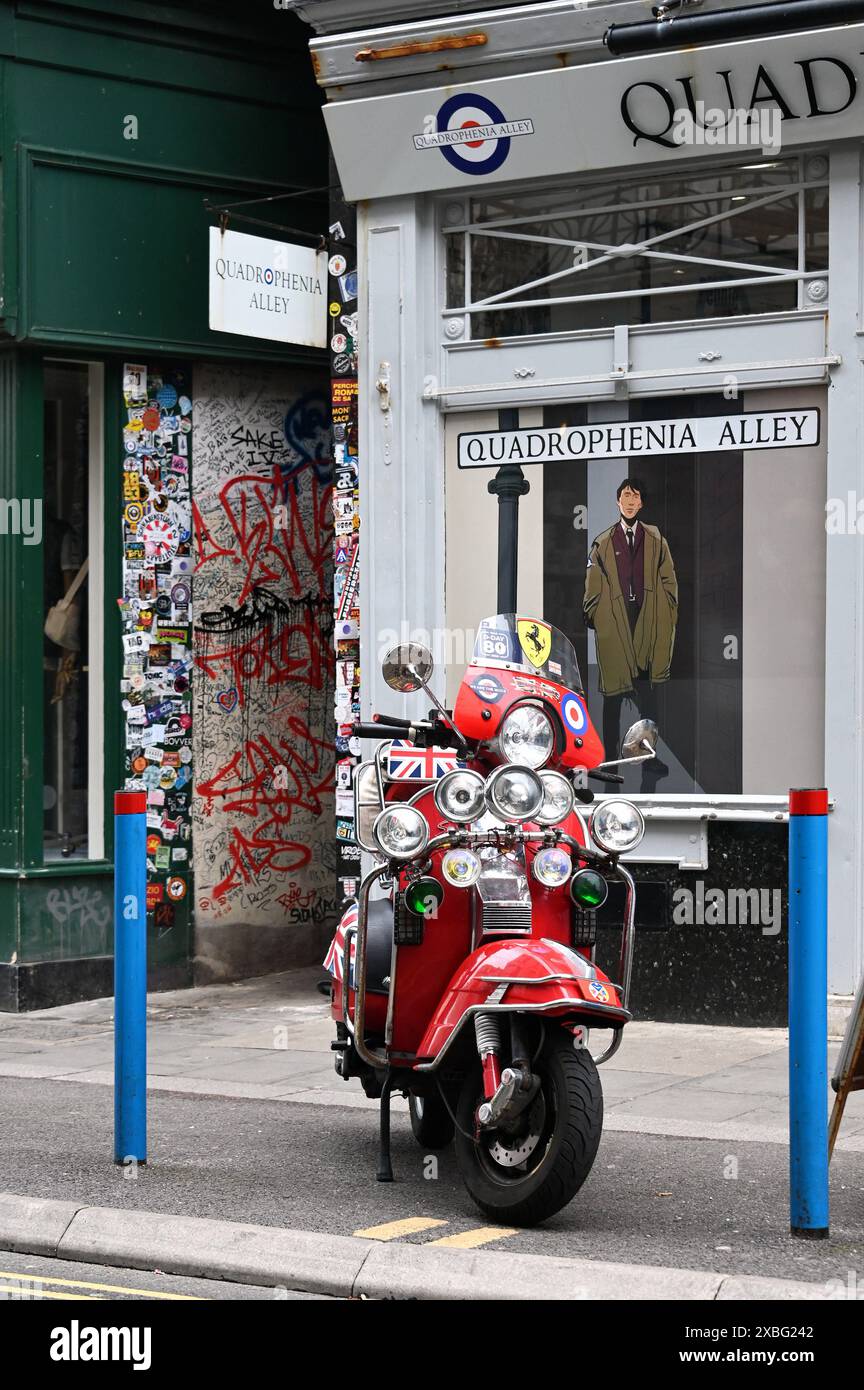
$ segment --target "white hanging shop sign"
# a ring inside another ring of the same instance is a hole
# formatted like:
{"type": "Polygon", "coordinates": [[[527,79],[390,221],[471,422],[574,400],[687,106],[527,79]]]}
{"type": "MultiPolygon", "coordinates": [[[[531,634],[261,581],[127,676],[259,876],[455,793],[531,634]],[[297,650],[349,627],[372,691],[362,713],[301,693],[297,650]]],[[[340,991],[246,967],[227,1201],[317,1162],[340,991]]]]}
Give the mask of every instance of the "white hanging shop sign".
{"type": "Polygon", "coordinates": [[[326,298],[327,276],[326,255],[311,248],[217,228],[210,228],[209,299],[209,327],[216,331],[321,348],[326,346],[327,321],[326,298]]]}
{"type": "Polygon", "coordinates": [[[578,426],[463,433],[458,436],[458,466],[463,469],[558,462],[589,462],[612,458],[632,458],[700,453],[811,447],[820,443],[820,412],[816,408],[799,410],[752,412],[716,417],[605,423],[578,426]]]}
{"type": "Polygon", "coordinates": [[[806,143],[864,136],[864,23],[584,65],[474,83],[464,90],[452,86],[328,103],[323,114],[347,199],[351,200],[548,177],[655,162],[748,149],[756,156],[806,143]]]}

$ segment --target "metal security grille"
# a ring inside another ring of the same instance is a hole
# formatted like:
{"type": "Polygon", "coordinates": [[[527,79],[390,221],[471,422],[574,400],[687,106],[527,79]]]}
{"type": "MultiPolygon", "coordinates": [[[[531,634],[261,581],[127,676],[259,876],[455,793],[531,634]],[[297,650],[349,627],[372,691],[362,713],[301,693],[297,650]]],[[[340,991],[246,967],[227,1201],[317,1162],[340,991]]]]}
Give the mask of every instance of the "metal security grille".
{"type": "Polygon", "coordinates": [[[482,904],[482,932],[487,933],[499,932],[507,934],[529,934],[531,929],[531,903],[513,903],[487,902],[482,904]]]}
{"type": "Polygon", "coordinates": [[[657,178],[653,173],[639,180],[594,182],[574,187],[504,195],[491,191],[467,206],[452,202],[443,206],[443,229],[447,248],[447,306],[443,312],[446,341],[473,341],[633,325],[825,308],[828,271],[828,160],[823,155],[808,155],[657,178]]]}

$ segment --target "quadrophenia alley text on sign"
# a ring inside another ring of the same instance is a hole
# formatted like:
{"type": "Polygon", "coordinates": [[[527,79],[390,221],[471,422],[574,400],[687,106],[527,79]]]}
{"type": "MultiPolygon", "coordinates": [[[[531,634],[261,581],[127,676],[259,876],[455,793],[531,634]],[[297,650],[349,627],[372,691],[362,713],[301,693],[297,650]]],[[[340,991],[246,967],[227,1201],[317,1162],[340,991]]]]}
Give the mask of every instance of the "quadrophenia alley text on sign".
{"type": "Polygon", "coordinates": [[[818,408],[796,410],[757,412],[715,417],[605,423],[577,426],[464,433],[458,437],[458,467],[497,467],[505,463],[518,464],[599,460],[603,459],[814,446],[819,443],[820,419],[818,408]]]}
{"type": "Polygon", "coordinates": [[[311,248],[210,227],[209,302],[209,325],[212,330],[321,348],[326,346],[326,255],[311,248]]]}

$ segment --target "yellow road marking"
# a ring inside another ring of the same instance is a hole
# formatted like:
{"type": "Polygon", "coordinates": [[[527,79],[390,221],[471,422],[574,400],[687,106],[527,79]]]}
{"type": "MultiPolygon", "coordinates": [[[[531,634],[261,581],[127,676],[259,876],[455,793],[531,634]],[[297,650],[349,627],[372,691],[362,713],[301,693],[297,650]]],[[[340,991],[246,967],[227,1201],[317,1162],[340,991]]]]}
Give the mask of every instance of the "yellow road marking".
{"type": "Polygon", "coordinates": [[[128,1286],[118,1286],[106,1284],[57,1278],[49,1278],[39,1275],[20,1274],[13,1272],[0,1271],[0,1279],[25,1280],[41,1284],[90,1289],[118,1293],[135,1293],[145,1297],[168,1300],[193,1301],[206,1301],[195,1296],[141,1289],[128,1286]]]}
{"type": "Polygon", "coordinates": [[[367,1228],[354,1231],[354,1236],[387,1241],[447,1224],[447,1220],[423,1217],[414,1217],[389,1222],[367,1228]]]}
{"type": "Polygon", "coordinates": [[[472,1249],[518,1233],[516,1228],[497,1227],[482,1227],[450,1235],[427,1243],[433,1246],[466,1249],[472,1249]]]}
{"type": "Polygon", "coordinates": [[[0,1282],[0,1291],[4,1294],[16,1294],[24,1297],[25,1301],[36,1301],[44,1299],[49,1299],[69,1301],[102,1301],[95,1295],[55,1292],[35,1288],[31,1285],[18,1283],[14,1285],[0,1282]]]}

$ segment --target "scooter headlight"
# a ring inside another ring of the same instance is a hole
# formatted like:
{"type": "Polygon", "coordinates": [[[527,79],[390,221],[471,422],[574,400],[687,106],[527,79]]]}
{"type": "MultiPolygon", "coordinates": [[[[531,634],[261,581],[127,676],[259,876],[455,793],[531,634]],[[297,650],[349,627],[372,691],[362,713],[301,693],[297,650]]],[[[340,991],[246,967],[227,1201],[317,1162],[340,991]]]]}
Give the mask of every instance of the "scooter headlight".
{"type": "Polygon", "coordinates": [[[591,817],[590,828],[592,837],[600,848],[609,853],[621,854],[635,848],[642,840],[645,830],[644,820],[638,808],[632,803],[625,800],[611,799],[603,802],[595,809],[591,817]]]}
{"type": "Polygon", "coordinates": [[[471,888],[479,879],[482,865],[480,859],[473,851],[462,848],[455,848],[446,852],[442,858],[441,865],[442,875],[448,883],[455,887],[464,888],[471,888]]]}
{"type": "Polygon", "coordinates": [[[437,782],[434,792],[435,804],[444,817],[456,823],[466,823],[479,819],[485,808],[485,781],[477,772],[458,768],[447,773],[437,782]]]}
{"type": "Polygon", "coordinates": [[[569,854],[559,847],[547,847],[539,851],[533,860],[532,871],[534,876],[545,888],[558,888],[568,881],[572,867],[572,862],[569,854]]]}
{"type": "Polygon", "coordinates": [[[542,808],[544,797],[543,785],[537,772],[526,766],[505,765],[496,769],[487,779],[485,795],[488,809],[500,820],[510,823],[519,823],[534,820],[542,808]]]}
{"type": "Polygon", "coordinates": [[[424,816],[414,807],[407,805],[391,805],[379,813],[373,825],[372,834],[374,841],[388,858],[398,860],[409,860],[425,850],[429,837],[429,826],[424,816]]]}
{"type": "Polygon", "coordinates": [[[540,774],[544,792],[544,802],[536,818],[539,823],[545,825],[556,825],[563,821],[572,813],[575,803],[575,795],[572,787],[565,777],[558,772],[545,771],[540,774]]]}
{"type": "Polygon", "coordinates": [[[544,710],[534,705],[521,705],[512,710],[502,721],[499,736],[501,752],[508,762],[527,766],[531,768],[538,768],[548,761],[554,750],[555,742],[554,730],[551,720],[544,710]]]}

